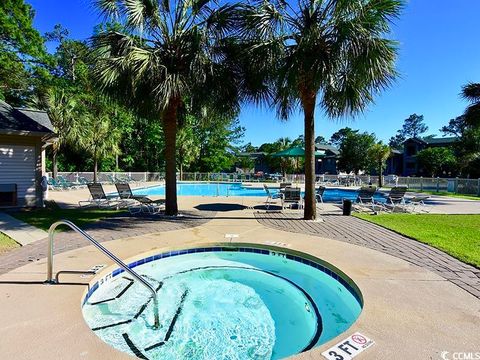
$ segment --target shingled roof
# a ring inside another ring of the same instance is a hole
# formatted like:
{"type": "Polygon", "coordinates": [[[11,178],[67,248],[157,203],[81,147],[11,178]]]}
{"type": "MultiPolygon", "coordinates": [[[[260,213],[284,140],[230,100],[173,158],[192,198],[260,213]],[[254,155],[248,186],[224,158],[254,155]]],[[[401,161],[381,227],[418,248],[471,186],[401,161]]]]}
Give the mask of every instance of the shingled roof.
{"type": "Polygon", "coordinates": [[[457,137],[426,137],[424,138],[411,138],[407,139],[404,143],[406,142],[413,141],[419,143],[421,143],[431,145],[449,145],[459,141],[460,139],[457,137]]]}
{"type": "Polygon", "coordinates": [[[27,133],[40,136],[47,134],[53,134],[54,130],[47,113],[44,111],[29,109],[14,108],[5,102],[0,100],[0,132],[5,133],[27,133]]]}
{"type": "Polygon", "coordinates": [[[318,150],[329,151],[335,155],[339,155],[340,153],[339,149],[332,145],[331,145],[324,143],[316,143],[315,146],[316,150],[318,150]]]}

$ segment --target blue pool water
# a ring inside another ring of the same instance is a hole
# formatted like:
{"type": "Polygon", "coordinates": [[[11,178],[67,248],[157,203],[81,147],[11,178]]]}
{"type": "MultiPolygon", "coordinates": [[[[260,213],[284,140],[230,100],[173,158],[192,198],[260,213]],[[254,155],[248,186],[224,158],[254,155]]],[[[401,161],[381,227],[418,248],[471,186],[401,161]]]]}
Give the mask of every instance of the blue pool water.
{"type": "Polygon", "coordinates": [[[139,357],[151,359],[281,359],[322,344],[348,329],[358,317],[362,308],[360,296],[348,283],[322,264],[312,262],[295,256],[251,248],[229,249],[193,249],[197,252],[166,257],[137,265],[134,269],[158,289],[160,329],[153,329],[153,308],[149,293],[126,274],[116,272],[114,277],[109,277],[84,300],[83,313],[86,321],[99,337],[117,349],[139,357]]]}
{"type": "MultiPolygon", "coordinates": [[[[267,195],[263,187],[259,185],[245,185],[241,183],[189,183],[179,182],[177,185],[177,194],[181,196],[255,196],[266,197],[267,195]]],[[[340,202],[344,199],[349,199],[353,201],[357,198],[358,191],[352,189],[332,188],[327,188],[323,196],[324,202],[340,202]]],[[[165,195],[165,186],[159,186],[137,189],[133,191],[137,195],[165,195]]],[[[271,192],[275,193],[279,191],[277,184],[269,186],[271,192]]],[[[376,196],[377,201],[382,201],[383,197],[380,194],[376,196]]]]}

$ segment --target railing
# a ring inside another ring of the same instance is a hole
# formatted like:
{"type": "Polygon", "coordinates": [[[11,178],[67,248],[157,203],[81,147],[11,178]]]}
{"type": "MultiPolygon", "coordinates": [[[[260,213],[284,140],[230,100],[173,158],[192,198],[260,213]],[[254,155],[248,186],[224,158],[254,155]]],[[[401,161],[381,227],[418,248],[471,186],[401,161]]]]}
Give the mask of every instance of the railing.
{"type": "Polygon", "coordinates": [[[53,284],[57,282],[57,281],[53,279],[53,246],[55,230],[59,225],[66,225],[81,235],[88,240],[99,250],[108,257],[130,275],[151,292],[154,304],[154,327],[159,329],[159,322],[158,301],[156,291],[153,286],[137,273],[126,265],[126,264],[107,249],[87,233],[82,230],[69,220],[61,220],[52,224],[49,229],[49,242],[48,251],[47,274],[47,278],[46,283],[53,284]]]}
{"type": "MultiPolygon", "coordinates": [[[[410,190],[445,192],[474,195],[480,196],[480,179],[444,178],[412,177],[403,177],[392,175],[383,176],[383,184],[387,186],[404,185],[408,186],[410,190]]],[[[177,180],[183,181],[233,182],[252,182],[275,181],[279,182],[283,181],[295,183],[304,183],[305,178],[304,174],[286,174],[284,179],[271,179],[267,177],[260,177],[249,174],[236,173],[194,172],[177,173],[177,180]]],[[[144,184],[151,182],[163,182],[164,178],[164,173],[154,172],[98,172],[98,181],[104,183],[111,183],[119,181],[135,182],[144,184]]],[[[317,180],[342,186],[357,186],[367,184],[378,184],[378,176],[368,175],[323,175],[316,175],[317,180]]],[[[59,172],[58,174],[73,183],[81,183],[86,181],[93,181],[93,172],[59,172]]]]}

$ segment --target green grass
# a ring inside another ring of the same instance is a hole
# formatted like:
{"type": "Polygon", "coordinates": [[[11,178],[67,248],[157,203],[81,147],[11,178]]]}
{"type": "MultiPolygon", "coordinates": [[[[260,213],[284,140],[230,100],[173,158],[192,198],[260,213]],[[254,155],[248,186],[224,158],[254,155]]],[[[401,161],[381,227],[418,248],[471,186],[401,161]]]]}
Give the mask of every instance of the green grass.
{"type": "Polygon", "coordinates": [[[430,195],[445,196],[459,198],[474,200],[480,201],[480,196],[470,195],[456,194],[454,193],[443,191],[438,192],[434,191],[423,191],[411,190],[414,192],[430,194],[430,195]]]}
{"type": "Polygon", "coordinates": [[[378,215],[360,214],[354,214],[360,218],[372,222],[442,250],[460,260],[480,268],[480,215],[454,215],[432,214],[382,214],[378,215]]]}
{"type": "Polygon", "coordinates": [[[64,209],[56,208],[52,209],[45,208],[41,209],[27,210],[9,213],[11,216],[44,230],[48,230],[52,223],[59,220],[64,219],[72,221],[75,224],[80,227],[93,222],[125,212],[125,210],[83,209],[64,209]]]}
{"type": "Polygon", "coordinates": [[[1,232],[0,233],[0,254],[8,251],[20,246],[20,245],[8,236],[1,232]]]}

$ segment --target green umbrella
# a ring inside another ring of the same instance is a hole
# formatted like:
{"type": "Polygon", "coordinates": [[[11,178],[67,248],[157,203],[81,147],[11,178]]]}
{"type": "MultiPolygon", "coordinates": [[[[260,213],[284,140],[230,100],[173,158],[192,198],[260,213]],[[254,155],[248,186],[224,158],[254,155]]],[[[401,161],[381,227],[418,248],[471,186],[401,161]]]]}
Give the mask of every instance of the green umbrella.
{"type": "MultiPolygon", "coordinates": [[[[305,150],[301,147],[293,147],[288,149],[272,154],[273,157],[305,157],[305,150]]],[[[315,151],[315,157],[321,157],[325,155],[325,151],[315,151]]]]}
{"type": "MultiPolygon", "coordinates": [[[[296,167],[298,171],[298,158],[301,157],[305,157],[305,152],[304,148],[300,147],[293,147],[273,154],[270,156],[277,157],[292,157],[296,158],[296,167]]],[[[315,157],[321,157],[325,155],[325,151],[315,151],[315,157]]]]}

